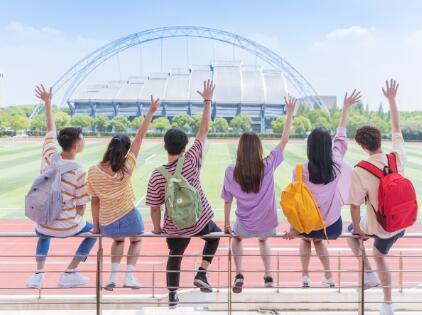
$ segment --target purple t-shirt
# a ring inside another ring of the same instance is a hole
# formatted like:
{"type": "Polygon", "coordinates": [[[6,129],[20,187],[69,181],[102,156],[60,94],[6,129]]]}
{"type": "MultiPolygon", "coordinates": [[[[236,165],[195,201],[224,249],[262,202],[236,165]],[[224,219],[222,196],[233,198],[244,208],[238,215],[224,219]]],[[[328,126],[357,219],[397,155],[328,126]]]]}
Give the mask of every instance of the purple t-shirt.
{"type": "MultiPolygon", "coordinates": [[[[336,178],[331,182],[327,184],[315,184],[309,181],[308,161],[303,164],[303,180],[305,184],[311,192],[320,210],[321,215],[325,221],[327,227],[336,222],[341,217],[341,208],[345,201],[341,193],[342,188],[338,185],[347,185],[350,183],[350,179],[344,178],[341,179],[342,176],[350,177],[351,172],[347,172],[347,165],[343,161],[345,155],[348,147],[346,133],[346,128],[338,128],[335,136],[333,140],[333,146],[332,150],[333,160],[340,167],[336,172],[336,178]]],[[[293,173],[293,180],[296,180],[296,172],[294,168],[293,173]]]]}
{"type": "Polygon", "coordinates": [[[280,165],[284,158],[280,147],[278,145],[264,160],[264,175],[259,193],[247,193],[242,191],[240,185],[234,179],[233,173],[235,165],[231,165],[226,169],[223,190],[222,188],[221,197],[225,202],[231,202],[234,197],[237,201],[236,215],[238,222],[247,232],[259,234],[273,229],[278,226],[278,219],[275,206],[274,173],[275,169],[280,165]]]}

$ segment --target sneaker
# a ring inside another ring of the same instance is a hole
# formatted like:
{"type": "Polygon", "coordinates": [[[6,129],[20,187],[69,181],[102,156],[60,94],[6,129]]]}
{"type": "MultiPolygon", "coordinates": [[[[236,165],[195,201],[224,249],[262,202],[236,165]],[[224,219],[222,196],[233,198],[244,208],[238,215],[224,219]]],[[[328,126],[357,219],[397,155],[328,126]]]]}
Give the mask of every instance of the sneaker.
{"type": "Polygon", "coordinates": [[[393,307],[391,303],[382,303],[380,309],[379,308],[380,315],[394,315],[394,311],[393,307]]]}
{"type": "Polygon", "coordinates": [[[133,274],[127,274],[125,277],[124,283],[123,286],[124,288],[139,289],[141,288],[141,285],[134,276],[133,274]]]}
{"type": "Polygon", "coordinates": [[[274,286],[274,282],[272,277],[271,276],[267,276],[265,277],[264,278],[264,287],[269,288],[275,287],[274,286]]]}
{"type": "Polygon", "coordinates": [[[115,282],[109,281],[103,288],[105,289],[103,290],[112,291],[113,291],[115,287],[116,289],[117,285],[115,282]]]}
{"type": "Polygon", "coordinates": [[[60,288],[72,288],[84,286],[89,283],[89,278],[82,275],[77,271],[73,271],[75,272],[63,272],[60,277],[59,279],[59,283],[58,284],[60,288]]]}
{"type": "Polygon", "coordinates": [[[175,309],[179,303],[179,299],[176,291],[171,291],[173,292],[169,292],[169,304],[168,302],[169,309],[175,309]]]}
{"type": "Polygon", "coordinates": [[[324,277],[322,277],[321,280],[322,285],[330,288],[335,288],[336,284],[334,280],[332,278],[328,278],[328,279],[324,277]]]}
{"type": "Polygon", "coordinates": [[[28,288],[41,289],[42,287],[45,275],[45,273],[43,272],[36,272],[27,280],[26,285],[28,288]]]}
{"type": "Polygon", "coordinates": [[[364,277],[364,288],[367,289],[378,286],[381,284],[378,276],[376,272],[365,272],[364,277]]]}
{"type": "Polygon", "coordinates": [[[244,283],[244,278],[242,274],[240,273],[238,274],[237,274],[235,278],[233,287],[232,289],[233,293],[240,293],[242,292],[242,288],[244,283]]]}
{"type": "Polygon", "coordinates": [[[302,288],[310,288],[311,284],[311,278],[310,280],[309,276],[302,276],[302,288]]]}
{"type": "Polygon", "coordinates": [[[200,269],[195,276],[193,284],[200,289],[201,292],[209,293],[212,292],[212,288],[208,282],[207,279],[206,275],[206,271],[204,271],[200,269]]]}

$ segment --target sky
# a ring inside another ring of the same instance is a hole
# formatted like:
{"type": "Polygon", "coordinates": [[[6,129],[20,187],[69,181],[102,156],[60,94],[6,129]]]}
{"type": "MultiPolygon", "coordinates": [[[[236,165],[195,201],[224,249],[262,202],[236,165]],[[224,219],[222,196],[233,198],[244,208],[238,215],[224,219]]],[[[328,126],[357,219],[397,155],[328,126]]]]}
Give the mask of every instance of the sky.
{"type": "MultiPolygon", "coordinates": [[[[281,56],[298,70],[311,84],[320,95],[336,95],[341,102],[345,92],[356,88],[362,91],[365,103],[375,110],[381,103],[387,108],[380,89],[385,80],[392,77],[400,82],[399,105],[402,110],[422,110],[421,92],[422,88],[422,1],[400,0],[343,0],[295,0],[287,1],[279,0],[241,1],[235,0],[193,1],[189,0],[119,1],[76,0],[68,1],[44,1],[0,0],[0,73],[4,73],[0,88],[0,106],[36,103],[32,88],[39,83],[52,84],[69,68],[89,53],[113,40],[129,34],[156,27],[182,25],[203,26],[220,29],[242,35],[266,46],[281,56]]],[[[142,48],[134,48],[108,61],[89,77],[84,84],[105,82],[151,71],[159,71],[192,63],[208,63],[217,54],[218,59],[243,58],[244,53],[227,46],[214,48],[209,42],[197,41],[170,40],[163,43],[152,43],[142,48]]]]}

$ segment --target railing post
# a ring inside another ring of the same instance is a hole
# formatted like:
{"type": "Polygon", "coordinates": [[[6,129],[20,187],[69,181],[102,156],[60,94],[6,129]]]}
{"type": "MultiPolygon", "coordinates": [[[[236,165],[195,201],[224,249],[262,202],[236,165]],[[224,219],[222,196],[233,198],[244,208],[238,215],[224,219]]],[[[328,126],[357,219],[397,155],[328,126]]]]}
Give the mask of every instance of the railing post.
{"type": "Polygon", "coordinates": [[[341,252],[339,251],[337,255],[337,278],[338,288],[337,290],[339,294],[341,291],[341,252]]]}
{"type": "Polygon", "coordinates": [[[156,265],[152,264],[152,297],[155,298],[155,266],[156,265]]]}
{"type": "Polygon", "coordinates": [[[358,314],[360,315],[364,315],[365,311],[365,289],[364,285],[365,265],[365,261],[364,257],[365,253],[364,243],[362,239],[359,239],[360,255],[360,274],[359,272],[360,277],[359,284],[360,282],[359,297],[359,301],[360,299],[358,314]]]}
{"type": "Polygon", "coordinates": [[[231,276],[232,268],[231,263],[232,258],[231,243],[232,238],[233,237],[229,236],[228,253],[228,282],[227,286],[228,290],[228,314],[231,315],[232,313],[232,302],[231,297],[232,299],[231,290],[231,276]]]}
{"type": "Polygon", "coordinates": [[[399,262],[399,279],[400,293],[403,293],[403,286],[404,288],[403,281],[403,272],[404,268],[403,253],[404,252],[400,251],[399,262]]]}
{"type": "Polygon", "coordinates": [[[220,269],[221,271],[220,264],[220,255],[218,255],[217,258],[218,269],[217,276],[217,292],[220,292],[220,269]]]}
{"type": "Polygon", "coordinates": [[[280,255],[278,251],[277,253],[277,293],[281,292],[280,291],[280,255]]]}
{"type": "Polygon", "coordinates": [[[102,269],[103,255],[102,238],[103,237],[99,236],[98,241],[97,261],[96,276],[96,313],[97,315],[101,315],[102,313],[101,297],[102,291],[102,269]]]}

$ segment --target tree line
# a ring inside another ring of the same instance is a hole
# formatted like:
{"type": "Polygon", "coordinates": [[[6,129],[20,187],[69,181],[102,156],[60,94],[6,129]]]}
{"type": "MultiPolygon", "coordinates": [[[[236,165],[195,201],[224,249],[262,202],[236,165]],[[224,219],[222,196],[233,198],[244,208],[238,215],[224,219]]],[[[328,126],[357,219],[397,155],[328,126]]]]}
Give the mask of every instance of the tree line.
{"type": "MultiPolygon", "coordinates": [[[[143,120],[142,116],[129,120],[126,116],[117,116],[110,120],[107,115],[98,115],[94,118],[86,115],[77,115],[71,116],[68,109],[54,107],[57,129],[69,126],[77,126],[89,131],[98,133],[117,132],[129,132],[137,129],[143,120]]],[[[32,132],[42,132],[46,130],[44,114],[42,113],[29,120],[33,105],[22,105],[4,108],[0,108],[0,134],[8,134],[25,130],[32,132]]],[[[311,110],[303,106],[298,109],[293,121],[292,126],[292,135],[298,137],[305,137],[313,128],[322,127],[327,129],[334,133],[337,125],[341,110],[337,108],[333,108],[328,111],[320,109],[311,110]]],[[[357,128],[365,124],[375,125],[382,131],[383,135],[388,136],[390,132],[389,111],[384,111],[381,105],[376,111],[365,108],[361,102],[351,110],[347,128],[348,136],[353,137],[357,128]]],[[[199,130],[200,115],[189,116],[186,112],[175,116],[170,120],[164,117],[156,117],[151,124],[151,129],[157,133],[162,133],[171,127],[181,128],[187,132],[194,134],[199,130]]],[[[253,121],[247,114],[243,113],[230,120],[218,116],[211,124],[211,132],[218,134],[235,134],[252,130],[253,121]]],[[[401,112],[403,134],[407,140],[422,140],[422,111],[415,111],[411,112],[401,112]]],[[[286,117],[281,116],[271,121],[269,133],[280,134],[283,129],[286,117]]]]}

